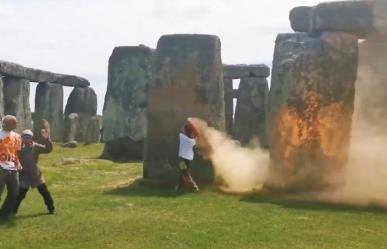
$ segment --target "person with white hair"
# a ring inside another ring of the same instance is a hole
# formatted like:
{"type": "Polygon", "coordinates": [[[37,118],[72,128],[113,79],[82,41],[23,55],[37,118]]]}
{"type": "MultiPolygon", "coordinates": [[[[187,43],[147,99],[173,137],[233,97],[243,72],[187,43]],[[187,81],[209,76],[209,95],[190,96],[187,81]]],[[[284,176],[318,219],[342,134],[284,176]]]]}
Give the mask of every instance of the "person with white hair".
{"type": "Polygon", "coordinates": [[[0,131],[0,197],[4,191],[6,185],[7,189],[7,196],[1,208],[0,212],[1,218],[8,218],[12,214],[15,207],[19,189],[19,180],[18,171],[22,169],[17,154],[21,148],[21,142],[20,135],[13,131],[17,128],[17,121],[15,116],[10,115],[6,115],[2,120],[2,128],[0,131]]]}
{"type": "Polygon", "coordinates": [[[19,195],[18,195],[14,211],[15,215],[16,214],[21,203],[30,188],[36,188],[43,198],[47,208],[49,214],[54,214],[54,202],[45,182],[44,178],[38,164],[39,155],[42,154],[49,153],[53,150],[53,146],[50,138],[49,133],[46,129],[42,129],[41,132],[42,144],[34,142],[34,133],[30,130],[24,130],[22,133],[22,148],[19,153],[19,157],[21,164],[23,168],[20,174],[20,182],[19,195]]]}

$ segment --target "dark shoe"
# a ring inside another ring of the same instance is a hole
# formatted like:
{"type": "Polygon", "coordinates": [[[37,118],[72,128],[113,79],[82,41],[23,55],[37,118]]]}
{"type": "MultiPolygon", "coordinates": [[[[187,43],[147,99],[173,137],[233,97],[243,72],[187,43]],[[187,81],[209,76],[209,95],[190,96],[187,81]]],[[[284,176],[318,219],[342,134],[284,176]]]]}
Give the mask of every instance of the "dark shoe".
{"type": "Polygon", "coordinates": [[[52,210],[48,210],[48,214],[53,215],[55,213],[55,209],[50,209],[52,210]]]}

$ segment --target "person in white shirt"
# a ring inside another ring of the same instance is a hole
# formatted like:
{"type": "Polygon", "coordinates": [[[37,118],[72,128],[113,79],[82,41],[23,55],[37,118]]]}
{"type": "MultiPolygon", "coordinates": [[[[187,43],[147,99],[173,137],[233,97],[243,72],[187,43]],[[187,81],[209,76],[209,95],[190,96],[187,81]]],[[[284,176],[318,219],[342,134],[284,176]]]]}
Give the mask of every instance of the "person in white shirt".
{"type": "Polygon", "coordinates": [[[178,155],[179,159],[179,163],[180,177],[178,185],[176,186],[176,190],[180,190],[183,186],[184,187],[192,186],[195,191],[199,191],[198,186],[192,177],[190,173],[190,163],[194,157],[194,153],[193,149],[196,143],[195,138],[196,135],[194,130],[189,123],[183,127],[183,131],[179,135],[179,151],[178,155]]]}
{"type": "Polygon", "coordinates": [[[7,186],[7,196],[1,208],[0,212],[1,218],[7,218],[13,214],[14,207],[15,207],[19,189],[19,180],[18,171],[22,169],[17,155],[21,148],[21,136],[12,130],[16,129],[17,123],[16,117],[10,115],[6,115],[2,120],[2,130],[0,130],[0,198],[6,186],[7,186]]]}

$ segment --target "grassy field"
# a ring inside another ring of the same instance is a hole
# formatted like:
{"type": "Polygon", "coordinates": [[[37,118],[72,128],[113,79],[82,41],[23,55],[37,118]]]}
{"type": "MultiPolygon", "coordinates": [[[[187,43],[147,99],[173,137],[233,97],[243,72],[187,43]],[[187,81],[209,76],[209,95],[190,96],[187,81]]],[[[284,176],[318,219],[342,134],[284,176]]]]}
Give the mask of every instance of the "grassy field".
{"type": "Polygon", "coordinates": [[[261,196],[233,196],[221,194],[209,189],[196,193],[177,194],[171,190],[160,190],[133,183],[135,179],[141,176],[142,168],[141,163],[115,163],[108,161],[94,159],[101,153],[102,145],[90,145],[72,149],[64,149],[56,146],[54,153],[41,157],[41,165],[57,208],[55,215],[47,215],[44,204],[36,190],[30,191],[17,216],[9,222],[0,225],[0,249],[45,248],[164,248],[168,249],[181,248],[238,248],[362,248],[387,248],[387,211],[376,208],[355,208],[346,206],[297,202],[288,202],[261,196]]]}

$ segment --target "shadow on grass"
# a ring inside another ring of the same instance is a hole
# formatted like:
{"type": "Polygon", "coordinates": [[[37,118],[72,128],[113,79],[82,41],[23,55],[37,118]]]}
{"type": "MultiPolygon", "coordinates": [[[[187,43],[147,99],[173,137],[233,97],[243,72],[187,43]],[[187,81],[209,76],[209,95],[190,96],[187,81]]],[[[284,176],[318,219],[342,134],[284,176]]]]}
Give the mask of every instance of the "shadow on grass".
{"type": "Polygon", "coordinates": [[[101,156],[94,158],[97,159],[104,160],[113,162],[114,163],[123,164],[132,163],[136,163],[141,164],[144,162],[141,160],[137,159],[131,160],[123,158],[108,158],[101,155],[101,156]]]}
{"type": "Polygon", "coordinates": [[[50,214],[46,213],[34,213],[36,214],[21,215],[17,215],[13,218],[17,220],[21,219],[34,218],[43,216],[47,216],[50,214]]]}
{"type": "Polygon", "coordinates": [[[46,213],[37,213],[35,214],[22,215],[18,215],[7,217],[1,217],[0,220],[0,228],[10,228],[16,226],[17,219],[18,220],[23,219],[34,218],[43,216],[47,216],[50,214],[46,213]]]}
{"type": "Polygon", "coordinates": [[[15,218],[13,217],[6,218],[2,217],[0,219],[0,229],[3,228],[10,228],[15,226],[16,225],[15,220],[15,218]]]}
{"type": "Polygon", "coordinates": [[[144,180],[145,179],[140,178],[126,185],[119,186],[112,190],[107,191],[104,193],[110,195],[131,196],[152,197],[156,197],[171,198],[178,197],[184,194],[184,193],[188,193],[188,190],[183,190],[175,191],[172,186],[160,186],[160,184],[144,180]]]}
{"type": "Polygon", "coordinates": [[[259,203],[263,204],[265,203],[274,204],[280,206],[284,208],[294,209],[315,210],[327,211],[338,212],[350,212],[357,213],[364,212],[375,213],[379,213],[387,215],[387,209],[376,204],[371,204],[367,206],[359,206],[342,203],[332,203],[319,201],[292,199],[285,196],[277,195],[270,195],[261,193],[263,194],[253,194],[242,197],[239,201],[254,203],[259,203]]]}

